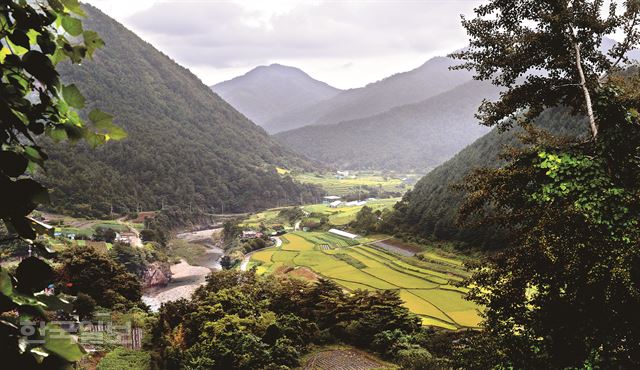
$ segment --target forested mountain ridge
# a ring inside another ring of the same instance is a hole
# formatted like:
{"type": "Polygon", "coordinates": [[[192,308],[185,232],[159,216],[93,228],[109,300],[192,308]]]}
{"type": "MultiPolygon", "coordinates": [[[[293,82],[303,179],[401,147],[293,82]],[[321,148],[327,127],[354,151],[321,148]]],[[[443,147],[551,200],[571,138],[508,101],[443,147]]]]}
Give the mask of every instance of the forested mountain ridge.
{"type": "Polygon", "coordinates": [[[276,173],[275,167],[309,168],[310,164],[279,144],[258,127],[215,94],[195,76],[112,19],[93,7],[86,6],[85,28],[97,31],[107,44],[94,55],[94,59],[79,66],[59,66],[64,83],[76,83],[87,98],[87,111],[96,106],[116,117],[116,122],[128,132],[128,138],[120,142],[112,142],[95,150],[79,145],[72,148],[44,143],[52,160],[47,164],[46,182],[53,190],[53,210],[96,216],[113,210],[119,212],[141,209],[158,209],[161,205],[196,206],[208,210],[241,211],[273,206],[310,196],[315,189],[294,183],[290,178],[283,178],[276,173]]]}
{"type": "Polygon", "coordinates": [[[472,79],[472,74],[465,70],[448,70],[457,63],[453,59],[445,57],[434,57],[416,69],[403,73],[399,73],[361,88],[347,90],[331,98],[311,106],[307,106],[284,113],[268,122],[264,126],[267,131],[274,133],[290,130],[310,125],[333,124],[345,121],[372,116],[386,111],[392,108],[422,101],[451,89],[472,79]]]}
{"type": "Polygon", "coordinates": [[[366,118],[343,122],[335,125],[309,126],[277,134],[276,138],[284,144],[310,158],[342,168],[355,169],[364,169],[413,170],[423,172],[435,167],[447,160],[467,145],[490,130],[478,124],[475,113],[483,99],[495,99],[498,95],[499,89],[489,83],[471,80],[448,91],[421,102],[393,108],[383,113],[366,118]]]}
{"type": "Polygon", "coordinates": [[[291,110],[309,106],[337,95],[342,91],[323,82],[314,79],[300,69],[278,64],[272,64],[268,66],[260,66],[255,68],[243,75],[211,86],[211,89],[254,122],[259,125],[263,125],[275,117],[291,110]]]}
{"type": "MultiPolygon", "coordinates": [[[[399,230],[422,237],[434,237],[440,239],[453,239],[471,242],[476,247],[496,248],[501,242],[500,235],[495,234],[495,230],[488,228],[460,227],[456,225],[459,209],[465,196],[462,192],[451,187],[460,183],[475,169],[485,167],[499,167],[502,162],[499,157],[505,147],[519,145],[518,135],[523,133],[522,128],[514,128],[504,133],[494,129],[465,148],[449,160],[436,168],[421,179],[410,192],[408,192],[396,206],[397,225],[399,230]]],[[[587,123],[571,114],[565,109],[548,109],[535,121],[542,127],[554,135],[566,137],[575,137],[587,133],[587,123]]]]}

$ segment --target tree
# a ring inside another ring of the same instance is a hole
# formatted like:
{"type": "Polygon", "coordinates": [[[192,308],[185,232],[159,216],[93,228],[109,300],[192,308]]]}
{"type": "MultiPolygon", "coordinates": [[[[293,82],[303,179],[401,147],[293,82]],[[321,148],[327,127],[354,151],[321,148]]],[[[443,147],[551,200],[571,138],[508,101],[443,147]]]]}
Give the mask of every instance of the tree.
{"type": "Polygon", "coordinates": [[[602,16],[604,1],[509,1],[495,0],[476,9],[477,19],[462,22],[471,36],[471,49],[456,55],[468,61],[463,66],[476,69],[478,78],[489,79],[508,88],[498,102],[484,104],[479,111],[485,124],[508,128],[516,118],[527,130],[522,147],[509,149],[505,154],[506,166],[496,169],[480,169],[467,178],[463,187],[469,193],[461,210],[462,221],[473,221],[475,215],[482,215],[482,224],[495,226],[508,231],[508,248],[478,267],[471,281],[470,298],[486,307],[485,335],[477,339],[478,353],[491,353],[491,366],[522,368],[576,368],[580,367],[631,368],[640,366],[640,322],[635,312],[640,310],[640,281],[639,277],[640,239],[638,224],[640,217],[640,145],[639,98],[637,69],[619,70],[619,64],[627,51],[638,44],[638,1],[626,1],[623,13],[612,4],[607,16],[602,16]],[[530,125],[543,109],[563,105],[572,108],[575,114],[585,115],[593,140],[587,141],[554,137],[530,125]],[[603,37],[618,30],[625,32],[625,40],[610,51],[608,59],[600,50],[603,37]],[[526,74],[537,67],[546,73],[526,74]]]}
{"type": "Polygon", "coordinates": [[[93,238],[97,241],[103,241],[109,243],[113,243],[117,235],[115,231],[111,228],[99,227],[97,227],[94,232],[93,238]]]}
{"type": "Polygon", "coordinates": [[[544,109],[559,106],[565,106],[587,115],[593,138],[597,138],[599,125],[594,115],[593,95],[602,85],[603,79],[617,71],[627,59],[626,54],[640,43],[640,3],[635,0],[624,1],[623,11],[619,11],[616,2],[611,2],[609,8],[605,9],[605,2],[601,0],[493,0],[475,9],[476,18],[468,20],[463,17],[463,24],[470,36],[470,47],[452,55],[466,61],[456,68],[476,69],[478,79],[491,79],[495,85],[506,87],[498,102],[484,102],[479,111],[479,116],[484,124],[507,129],[523,114],[527,122],[538,116],[544,109]],[[614,35],[617,31],[625,34],[625,40],[607,51],[602,49],[604,37],[614,35]]]}
{"type": "MultiPolygon", "coordinates": [[[[95,146],[110,140],[123,138],[126,134],[111,122],[113,117],[94,108],[88,115],[91,125],[86,125],[76,110],[85,108],[85,99],[74,84],[65,85],[60,82],[55,66],[66,59],[77,65],[86,57],[91,57],[96,49],[104,44],[95,32],[83,29],[82,22],[78,17],[85,15],[77,0],[51,0],[38,2],[5,0],[0,3],[0,89],[2,98],[0,104],[0,215],[12,235],[10,239],[27,240],[25,244],[44,231],[27,216],[39,205],[48,202],[48,190],[32,177],[37,168],[44,166],[47,156],[36,140],[46,135],[55,141],[67,140],[76,141],[82,139],[95,146]]],[[[0,297],[3,302],[1,312],[16,310],[19,314],[8,321],[3,320],[0,326],[0,339],[5,361],[17,367],[33,368],[41,365],[45,367],[62,367],[81,358],[82,352],[70,337],[63,333],[54,338],[51,330],[62,331],[52,323],[33,334],[33,338],[43,343],[26,342],[19,328],[19,321],[47,318],[44,309],[55,310],[62,304],[59,300],[33,296],[33,292],[17,293],[23,286],[18,277],[9,275],[5,269],[0,269],[0,297]]],[[[38,288],[48,280],[43,273],[46,263],[40,260],[30,260],[29,264],[23,264],[25,282],[36,283],[38,288]]],[[[42,247],[41,254],[48,255],[49,251],[42,247]]]]}
{"type": "Polygon", "coordinates": [[[234,263],[230,256],[226,255],[225,255],[220,259],[220,263],[221,267],[225,270],[229,270],[233,267],[234,263]]]}
{"type": "Polygon", "coordinates": [[[119,243],[115,243],[109,252],[109,256],[115,261],[123,266],[129,272],[142,279],[147,268],[148,259],[147,254],[148,253],[145,249],[134,247],[128,244],[119,243]]]}
{"type": "Polygon", "coordinates": [[[373,232],[377,231],[378,224],[381,213],[379,211],[375,212],[368,206],[364,206],[356,215],[356,219],[352,222],[351,226],[358,232],[364,233],[373,232]]]}
{"type": "Polygon", "coordinates": [[[124,266],[116,262],[106,254],[100,252],[89,246],[76,246],[61,253],[59,258],[62,264],[58,272],[60,284],[64,290],[71,294],[85,293],[92,297],[98,305],[107,308],[111,308],[118,304],[127,307],[132,307],[141,302],[141,284],[138,278],[126,270],[124,266]]]}
{"type": "Polygon", "coordinates": [[[84,293],[78,293],[76,299],[73,303],[74,308],[76,313],[77,313],[81,320],[91,317],[91,316],[94,311],[96,307],[96,301],[90,296],[84,293]]]}

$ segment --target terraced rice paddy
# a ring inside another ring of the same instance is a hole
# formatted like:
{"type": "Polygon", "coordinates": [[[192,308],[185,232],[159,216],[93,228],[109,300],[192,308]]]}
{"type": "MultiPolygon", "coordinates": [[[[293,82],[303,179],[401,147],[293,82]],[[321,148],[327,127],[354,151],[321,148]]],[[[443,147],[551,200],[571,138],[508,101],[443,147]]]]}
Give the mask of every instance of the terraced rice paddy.
{"type": "Polygon", "coordinates": [[[406,262],[402,257],[368,245],[358,245],[358,241],[348,240],[325,232],[296,232],[285,235],[281,248],[271,248],[252,254],[251,263],[259,264],[258,273],[265,274],[272,273],[282,266],[296,267],[301,266],[309,268],[319,275],[333,280],[348,290],[363,289],[371,290],[376,289],[397,290],[404,301],[406,307],[421,317],[424,325],[453,329],[477,327],[480,321],[479,310],[477,306],[463,299],[466,288],[454,286],[468,274],[462,269],[460,261],[447,257],[441,257],[434,253],[430,262],[425,262],[418,266],[406,262]]]}

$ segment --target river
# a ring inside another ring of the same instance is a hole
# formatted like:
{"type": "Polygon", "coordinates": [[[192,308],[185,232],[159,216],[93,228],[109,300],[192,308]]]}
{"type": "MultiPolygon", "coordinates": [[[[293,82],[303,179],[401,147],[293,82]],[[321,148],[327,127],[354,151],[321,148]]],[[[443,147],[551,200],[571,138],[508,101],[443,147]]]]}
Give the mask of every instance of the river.
{"type": "Polygon", "coordinates": [[[204,245],[207,249],[207,254],[211,257],[206,259],[204,266],[194,266],[189,264],[184,260],[177,264],[171,266],[172,277],[171,281],[166,287],[145,289],[144,293],[142,297],[143,302],[150,306],[151,310],[155,312],[159,309],[162,303],[184,298],[188,299],[197,288],[205,283],[206,276],[212,271],[221,270],[220,259],[225,252],[215,245],[211,237],[215,233],[219,233],[223,229],[217,228],[190,232],[180,233],[175,237],[189,242],[204,245]]]}

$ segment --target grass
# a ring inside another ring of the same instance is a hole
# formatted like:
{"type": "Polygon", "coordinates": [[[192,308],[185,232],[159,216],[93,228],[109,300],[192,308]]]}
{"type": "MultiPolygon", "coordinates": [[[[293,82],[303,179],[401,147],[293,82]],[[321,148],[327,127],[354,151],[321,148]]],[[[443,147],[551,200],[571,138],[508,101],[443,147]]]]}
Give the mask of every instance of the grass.
{"type": "Polygon", "coordinates": [[[278,217],[279,213],[283,208],[276,208],[261,212],[250,215],[247,219],[242,222],[241,226],[245,227],[256,228],[263,224],[267,227],[274,225],[281,224],[281,225],[291,227],[288,221],[282,220],[278,217]]]}
{"type": "Polygon", "coordinates": [[[314,250],[315,244],[300,236],[295,234],[288,234],[287,239],[288,243],[283,243],[282,248],[283,250],[300,251],[305,251],[314,250]]]}
{"type": "MultiPolygon", "coordinates": [[[[295,232],[286,235],[286,242],[279,248],[272,248],[252,254],[251,262],[259,265],[258,274],[274,273],[280,266],[300,266],[309,268],[319,275],[333,280],[347,290],[363,289],[372,290],[393,290],[398,291],[406,307],[421,317],[424,325],[433,326],[450,329],[471,328],[477,327],[480,321],[480,310],[474,303],[462,299],[467,289],[453,286],[469,273],[462,269],[461,262],[451,255],[438,259],[437,263],[420,262],[419,266],[406,262],[408,257],[403,257],[365,245],[350,246],[343,239],[324,232],[295,232]],[[323,248],[330,245],[331,249],[323,248]]],[[[440,256],[433,250],[434,256],[440,256]]]]}
{"type": "MultiPolygon", "coordinates": [[[[330,224],[338,226],[345,225],[356,219],[356,214],[361,210],[363,206],[355,206],[332,208],[328,205],[322,204],[312,205],[304,206],[303,210],[312,213],[321,214],[328,217],[330,224]]],[[[381,210],[387,208],[392,208],[401,198],[391,198],[389,199],[381,199],[367,202],[366,206],[370,207],[374,210],[381,210]]]]}
{"type": "Polygon", "coordinates": [[[151,369],[151,356],[149,352],[137,350],[132,350],[119,347],[108,353],[99,363],[96,368],[98,370],[121,370],[125,369],[132,370],[144,370],[151,369]]]}
{"type": "Polygon", "coordinates": [[[386,177],[380,174],[374,173],[354,173],[355,178],[350,178],[338,179],[331,173],[323,174],[303,173],[294,175],[295,179],[303,183],[313,184],[322,187],[325,191],[331,195],[343,196],[350,194],[355,194],[367,187],[378,189],[388,192],[398,192],[403,193],[411,188],[404,184],[400,178],[386,177]]]}
{"type": "Polygon", "coordinates": [[[207,248],[203,245],[191,243],[178,239],[171,239],[168,244],[170,257],[178,257],[183,259],[192,266],[206,266],[208,262],[209,256],[207,256],[207,248]]]}

